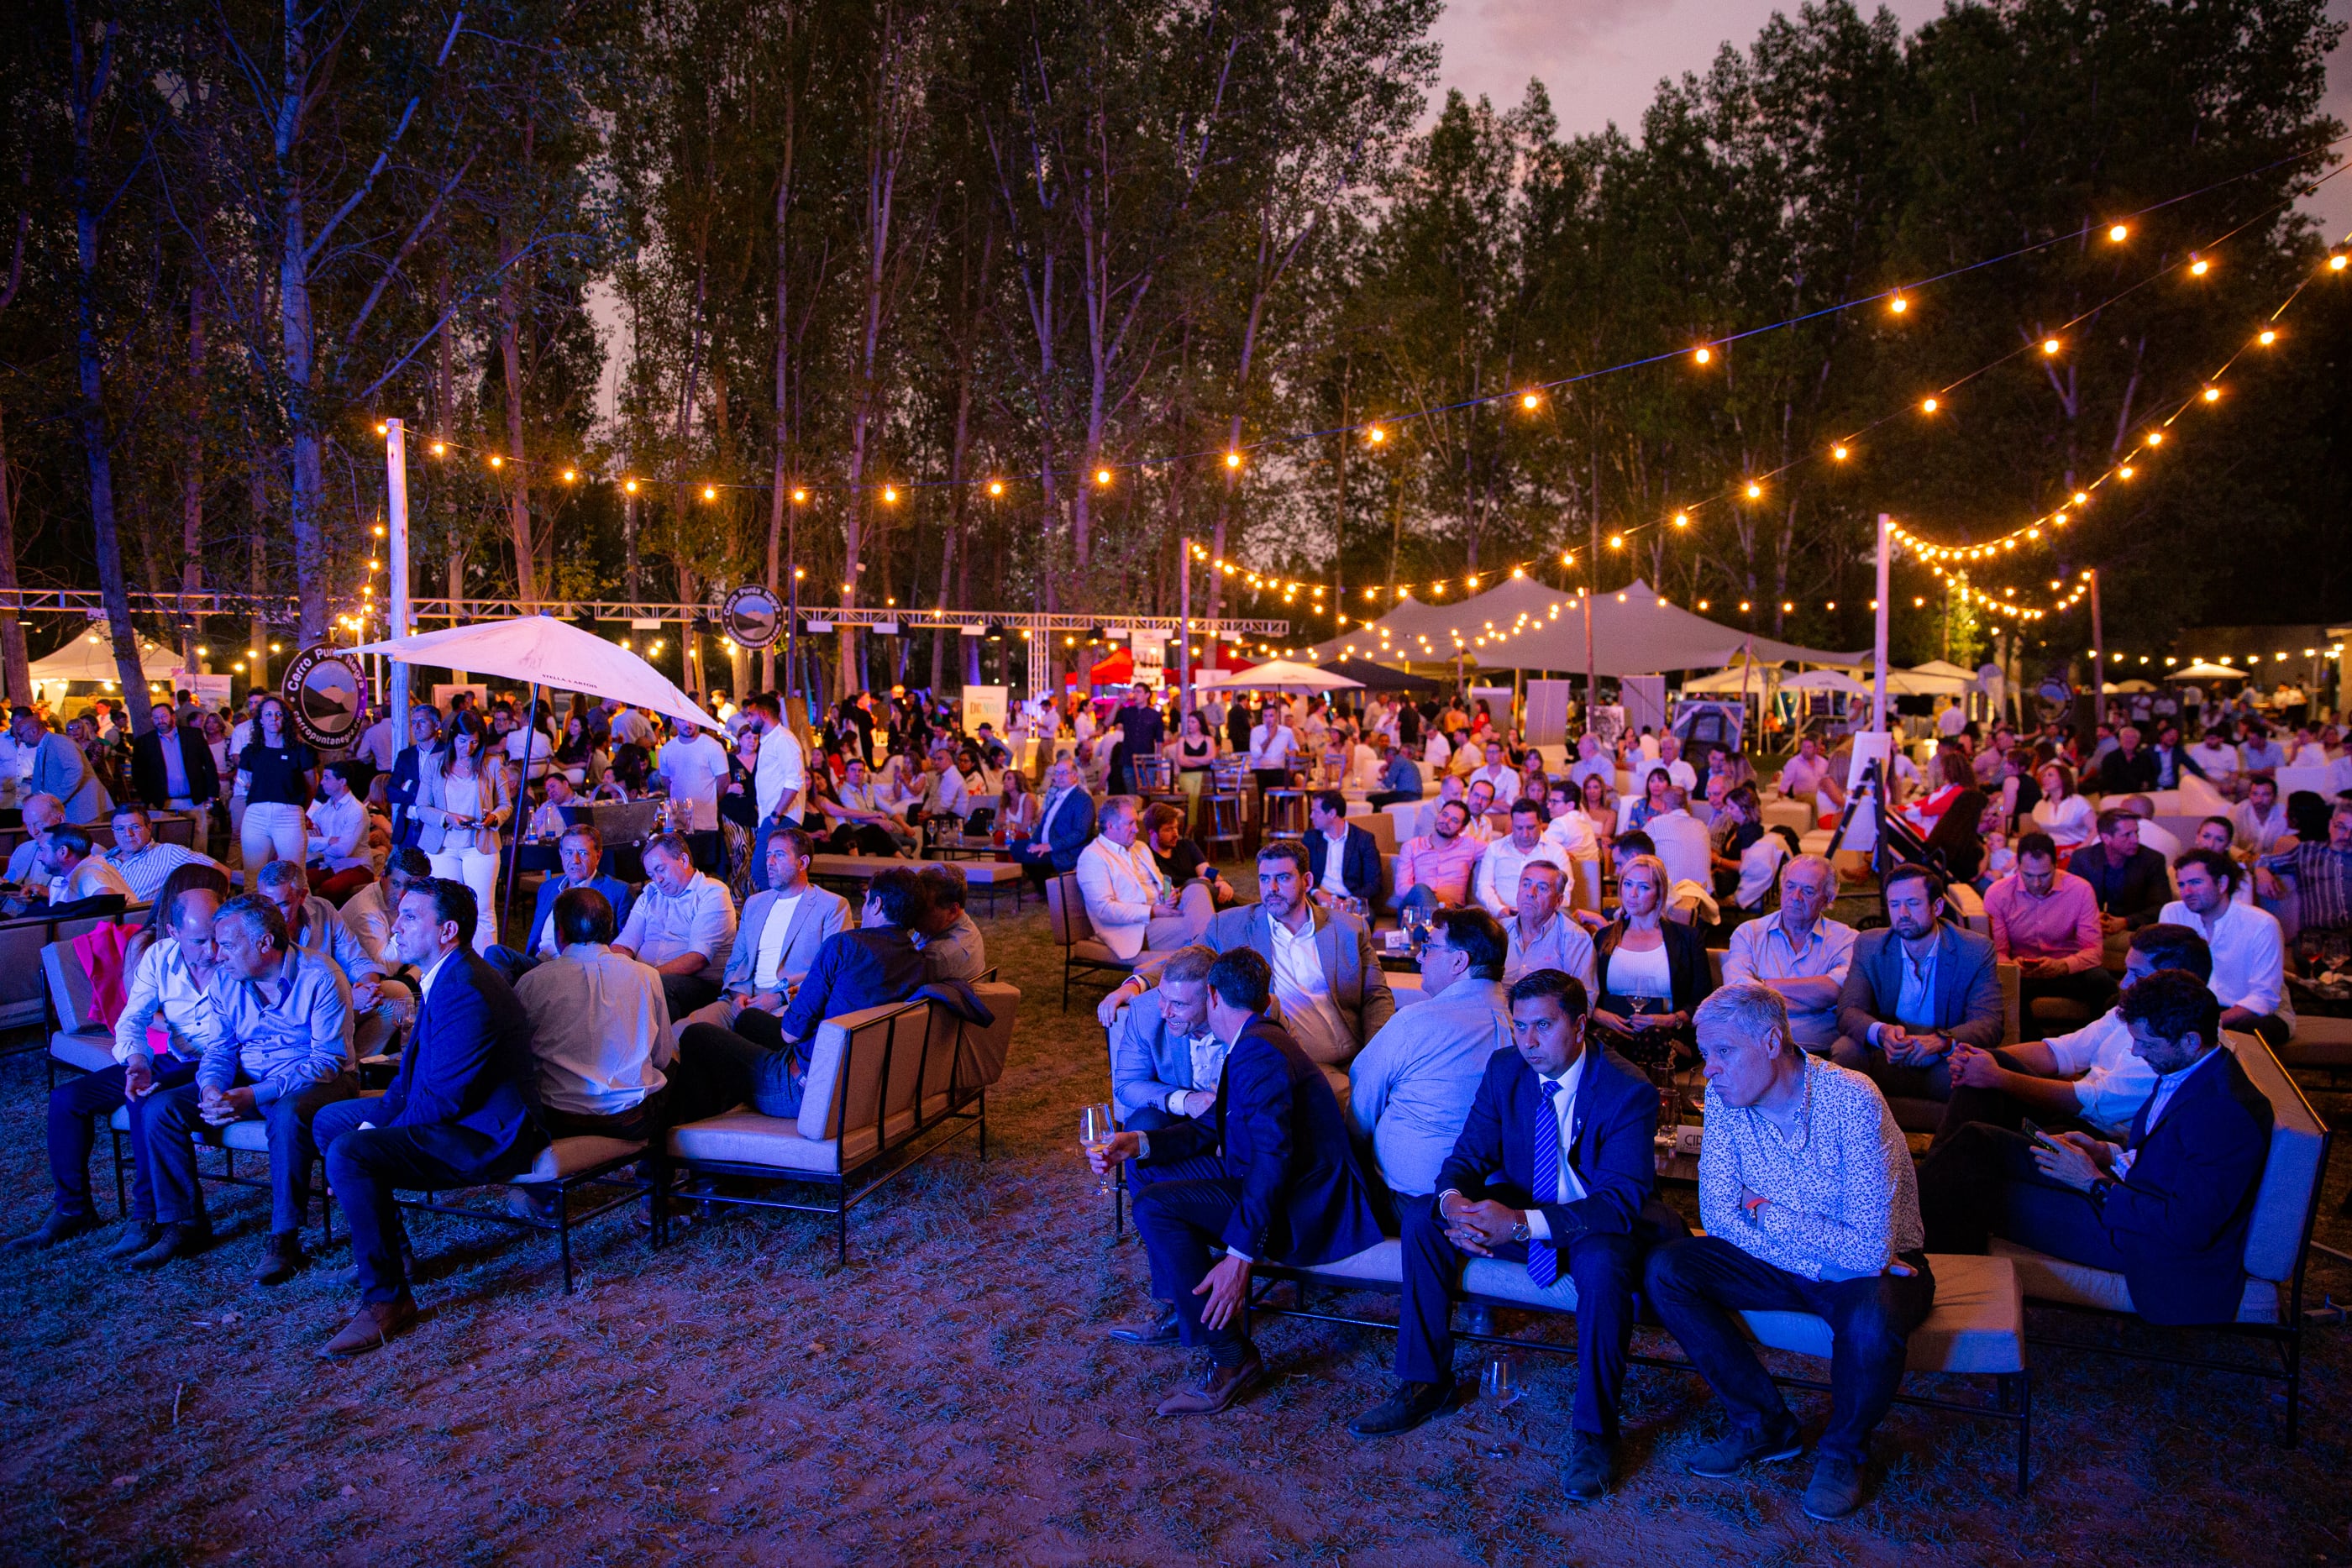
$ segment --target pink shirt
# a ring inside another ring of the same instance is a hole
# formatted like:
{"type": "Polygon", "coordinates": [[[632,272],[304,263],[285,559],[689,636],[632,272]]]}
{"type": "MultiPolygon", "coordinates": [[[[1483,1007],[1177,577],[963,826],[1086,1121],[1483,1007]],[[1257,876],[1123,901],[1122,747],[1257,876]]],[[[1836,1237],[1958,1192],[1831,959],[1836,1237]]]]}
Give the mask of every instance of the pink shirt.
{"type": "Polygon", "coordinates": [[[2087,972],[2104,962],[2104,940],[2095,893],[2088,882],[2063,870],[2056,873],[2049,895],[2037,899],[2027,892],[2020,877],[2014,874],[1998,880],[1983,897],[1997,956],[2002,959],[2036,958],[2059,960],[2069,973],[2087,972]]]}
{"type": "Polygon", "coordinates": [[[1399,854],[1395,869],[1395,891],[1401,894],[1417,885],[1428,884],[1444,905],[1458,905],[1467,904],[1471,881],[1485,847],[1465,831],[1450,841],[1433,835],[1412,838],[1399,854]]]}

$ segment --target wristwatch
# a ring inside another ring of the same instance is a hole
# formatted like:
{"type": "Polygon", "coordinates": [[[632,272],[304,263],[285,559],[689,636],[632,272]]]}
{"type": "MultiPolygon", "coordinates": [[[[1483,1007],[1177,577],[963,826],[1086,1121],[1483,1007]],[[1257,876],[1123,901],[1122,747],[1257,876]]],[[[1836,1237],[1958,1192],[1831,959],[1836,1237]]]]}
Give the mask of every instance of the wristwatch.
{"type": "Polygon", "coordinates": [[[1513,1227],[1508,1239],[1513,1242],[1524,1244],[1531,1239],[1530,1227],[1523,1219],[1513,1227]]]}

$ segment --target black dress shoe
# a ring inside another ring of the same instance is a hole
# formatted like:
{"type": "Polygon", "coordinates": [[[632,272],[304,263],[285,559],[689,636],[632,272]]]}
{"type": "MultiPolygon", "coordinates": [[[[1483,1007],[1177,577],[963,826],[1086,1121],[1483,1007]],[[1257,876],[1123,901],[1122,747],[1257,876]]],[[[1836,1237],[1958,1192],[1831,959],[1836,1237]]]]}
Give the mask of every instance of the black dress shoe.
{"type": "Polygon", "coordinates": [[[192,1256],[205,1249],[212,1239],[208,1223],[165,1223],[152,1245],[130,1259],[131,1268],[143,1271],[160,1268],[176,1258],[192,1256]]]}
{"type": "Polygon", "coordinates": [[[71,1215],[53,1210],[39,1228],[25,1236],[11,1239],[6,1245],[10,1251],[46,1250],[60,1243],[97,1228],[100,1223],[95,1215],[87,1211],[71,1215]]]}
{"type": "Polygon", "coordinates": [[[1596,1501],[1606,1494],[1613,1474],[1613,1446],[1605,1438],[1580,1431],[1573,1434],[1570,1454],[1563,1467],[1561,1479],[1564,1493],[1570,1501],[1580,1503],[1596,1501]]]}
{"type": "Polygon", "coordinates": [[[1173,1347],[1181,1343],[1180,1315],[1172,1305],[1167,1305],[1150,1323],[1124,1325],[1110,1330],[1108,1337],[1117,1342],[1140,1347],[1173,1347]]]}
{"type": "Polygon", "coordinates": [[[1457,1384],[1451,1378],[1436,1383],[1402,1382],[1389,1398],[1349,1423],[1348,1431],[1360,1438],[1398,1435],[1410,1430],[1448,1409],[1454,1403],[1457,1384]]]}
{"type": "Polygon", "coordinates": [[[144,1251],[158,1240],[163,1228],[152,1220],[134,1222],[125,1225],[121,1234],[103,1249],[105,1257],[118,1260],[126,1260],[144,1251]]]}

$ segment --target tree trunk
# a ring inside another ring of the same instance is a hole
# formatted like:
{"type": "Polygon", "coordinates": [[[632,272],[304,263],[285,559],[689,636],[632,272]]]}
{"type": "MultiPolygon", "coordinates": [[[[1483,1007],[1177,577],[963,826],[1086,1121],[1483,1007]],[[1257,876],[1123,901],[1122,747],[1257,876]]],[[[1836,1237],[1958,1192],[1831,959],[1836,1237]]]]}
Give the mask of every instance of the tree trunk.
{"type": "MultiPolygon", "coordinates": [[[[192,281],[189,306],[188,363],[191,406],[184,444],[181,507],[182,592],[197,593],[205,584],[202,560],[205,476],[203,427],[205,395],[205,327],[203,278],[200,271],[192,281]]],[[[184,664],[191,671],[197,669],[201,626],[197,616],[184,606],[180,620],[184,664]]]]}
{"type": "MultiPolygon", "coordinates": [[[[10,704],[27,705],[34,699],[28,673],[29,664],[23,623],[13,601],[0,608],[0,681],[5,681],[5,694],[10,704]]],[[[16,497],[5,445],[5,430],[0,430],[0,592],[12,596],[20,587],[16,568],[14,504],[16,497]]]]}
{"type": "Polygon", "coordinates": [[[297,145],[309,89],[303,8],[294,0],[285,0],[284,17],[286,34],[280,92],[274,111],[273,137],[282,229],[278,260],[278,317],[287,389],[286,415],[289,439],[289,524],[294,545],[300,637],[307,643],[324,639],[327,624],[328,587],[323,518],[325,504],[322,447],[314,397],[314,328],[308,275],[308,236],[305,193],[297,145]]]}

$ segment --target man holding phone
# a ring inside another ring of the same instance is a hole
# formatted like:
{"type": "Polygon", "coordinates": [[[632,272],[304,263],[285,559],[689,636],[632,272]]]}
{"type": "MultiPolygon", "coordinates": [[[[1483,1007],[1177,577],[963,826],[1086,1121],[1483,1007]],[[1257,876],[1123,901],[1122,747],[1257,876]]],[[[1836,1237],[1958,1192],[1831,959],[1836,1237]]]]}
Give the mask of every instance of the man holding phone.
{"type": "Polygon", "coordinates": [[[1920,1173],[1920,1201],[1931,1249],[1981,1254],[1996,1234],[2053,1258],[2123,1274],[2137,1313],[2152,1323],[2180,1325],[2234,1322],[2243,1292],[2245,1239],[2272,1134],[2273,1108],[2221,1041],[2221,1007],[2202,977],[2179,970],[2161,970],[2129,986],[2118,1009],[2137,1054],[2156,1076],[2155,1092],[2134,1118],[2120,1145],[2080,1132],[2011,1132],[1979,1124],[1967,1128],[1920,1173]]]}

